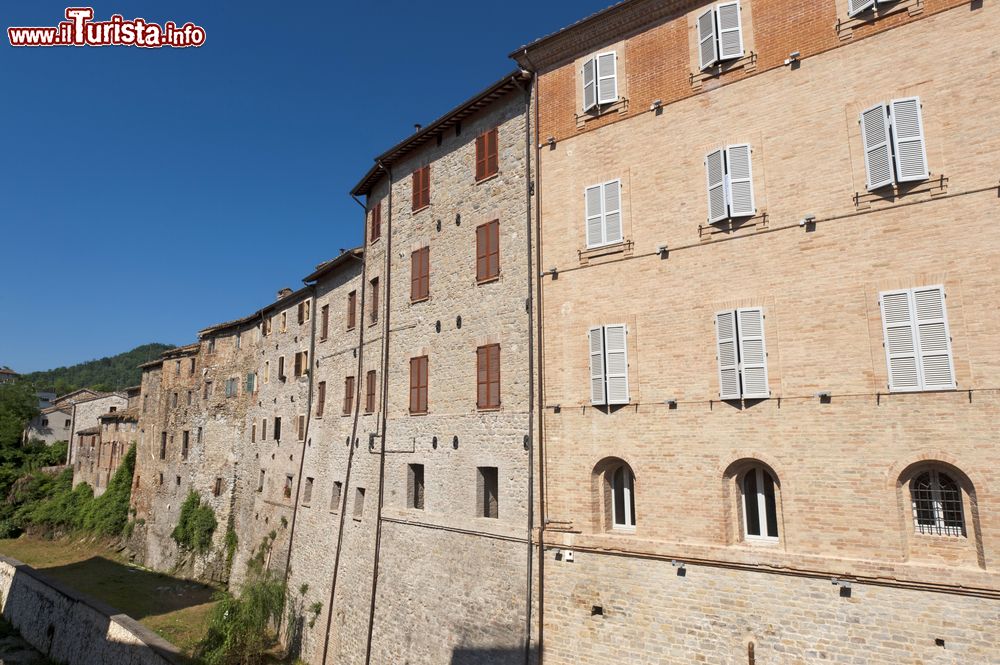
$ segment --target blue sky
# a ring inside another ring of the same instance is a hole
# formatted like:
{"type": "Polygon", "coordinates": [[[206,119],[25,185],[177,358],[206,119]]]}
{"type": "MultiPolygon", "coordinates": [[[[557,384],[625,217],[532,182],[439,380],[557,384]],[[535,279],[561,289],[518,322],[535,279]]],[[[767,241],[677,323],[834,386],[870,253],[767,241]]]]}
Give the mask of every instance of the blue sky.
{"type": "Polygon", "coordinates": [[[3,38],[0,44],[0,363],[25,373],[119,353],[147,342],[186,343],[204,326],[244,315],[270,301],[280,286],[296,287],[314,265],[361,241],[361,211],[347,194],[382,151],[512,69],[509,51],[612,3],[608,0],[470,2],[289,2],[119,1],[94,4],[97,21],[117,13],[158,23],[191,21],[207,29],[207,43],[200,49],[74,48],[13,49],[6,40],[7,26],[54,26],[63,18],[66,2],[6,2],[0,10],[3,38]]]}

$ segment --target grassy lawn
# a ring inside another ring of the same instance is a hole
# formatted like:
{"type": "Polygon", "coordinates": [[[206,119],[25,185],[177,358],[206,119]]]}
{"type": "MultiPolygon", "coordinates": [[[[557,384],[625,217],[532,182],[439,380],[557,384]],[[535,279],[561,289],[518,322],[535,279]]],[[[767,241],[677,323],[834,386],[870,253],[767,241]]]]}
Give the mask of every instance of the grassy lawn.
{"type": "Polygon", "coordinates": [[[106,603],[137,620],[188,654],[203,635],[212,606],[211,597],[215,589],[205,585],[138,568],[129,564],[125,558],[100,543],[87,540],[47,540],[23,536],[12,540],[0,540],[0,553],[21,561],[76,590],[106,603]]]}

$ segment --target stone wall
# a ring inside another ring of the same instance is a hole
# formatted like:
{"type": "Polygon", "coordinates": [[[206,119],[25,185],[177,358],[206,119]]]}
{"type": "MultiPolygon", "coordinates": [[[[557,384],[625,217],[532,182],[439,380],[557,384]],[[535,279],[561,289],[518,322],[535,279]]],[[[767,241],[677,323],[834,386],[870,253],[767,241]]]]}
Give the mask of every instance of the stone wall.
{"type": "Polygon", "coordinates": [[[12,624],[29,644],[52,660],[67,665],[178,665],[186,661],[175,647],[142,626],[130,617],[47,578],[21,562],[0,555],[0,594],[3,617],[12,624]]]}

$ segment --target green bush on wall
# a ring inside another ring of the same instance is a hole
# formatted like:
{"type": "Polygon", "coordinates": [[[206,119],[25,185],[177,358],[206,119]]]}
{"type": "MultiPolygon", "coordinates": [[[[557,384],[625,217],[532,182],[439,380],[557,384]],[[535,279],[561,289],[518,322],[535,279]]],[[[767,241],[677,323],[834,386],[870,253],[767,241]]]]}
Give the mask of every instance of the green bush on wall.
{"type": "Polygon", "coordinates": [[[201,553],[206,551],[211,547],[212,537],[218,524],[214,513],[211,507],[201,503],[200,495],[194,491],[190,491],[182,506],[178,523],[170,536],[183,548],[201,553]]]}

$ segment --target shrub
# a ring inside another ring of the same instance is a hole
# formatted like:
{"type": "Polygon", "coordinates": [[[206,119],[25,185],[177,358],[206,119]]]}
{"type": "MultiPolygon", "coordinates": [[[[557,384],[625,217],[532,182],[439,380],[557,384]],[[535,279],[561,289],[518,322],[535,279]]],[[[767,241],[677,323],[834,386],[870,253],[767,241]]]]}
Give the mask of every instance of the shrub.
{"type": "Polygon", "coordinates": [[[217,526],[217,521],[214,513],[210,506],[202,504],[200,496],[197,492],[191,491],[182,505],[178,524],[170,535],[181,547],[201,553],[207,551],[211,546],[212,537],[217,526]]]}
{"type": "Polygon", "coordinates": [[[136,447],[133,443],[108,485],[106,491],[83,508],[81,527],[86,530],[99,535],[116,536],[123,534],[128,520],[136,454],[136,447]]]}

